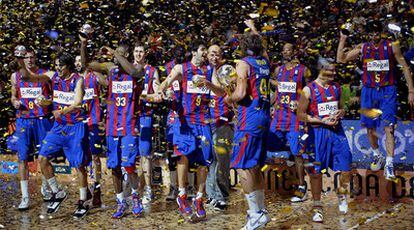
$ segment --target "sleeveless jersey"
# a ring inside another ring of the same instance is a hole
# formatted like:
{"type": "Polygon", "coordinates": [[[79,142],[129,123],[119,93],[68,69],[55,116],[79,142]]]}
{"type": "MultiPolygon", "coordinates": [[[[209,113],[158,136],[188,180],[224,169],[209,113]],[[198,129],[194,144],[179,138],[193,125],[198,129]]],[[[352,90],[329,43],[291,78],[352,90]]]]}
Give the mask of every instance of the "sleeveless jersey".
{"type": "Polygon", "coordinates": [[[135,127],[139,127],[138,123],[138,102],[142,89],[138,84],[137,79],[127,74],[119,72],[119,69],[113,69],[110,73],[109,77],[108,92],[107,102],[106,135],[109,136],[116,136],[137,135],[139,130],[135,127]]]}
{"type": "MultiPolygon", "coordinates": [[[[74,103],[75,95],[75,91],[76,85],[81,76],[76,73],[74,73],[67,79],[60,78],[56,72],[52,78],[53,100],[53,110],[62,110],[66,108],[74,103]]],[[[54,120],[59,123],[64,125],[69,124],[73,124],[81,122],[85,119],[85,115],[82,109],[76,109],[69,113],[63,115],[59,118],[54,120]]]]}
{"type": "Polygon", "coordinates": [[[341,86],[337,83],[332,83],[326,88],[319,85],[314,81],[308,84],[308,86],[310,89],[311,93],[310,97],[310,101],[308,110],[309,114],[315,117],[319,117],[321,119],[329,116],[339,109],[339,106],[341,94],[341,86]]]}
{"type": "Polygon", "coordinates": [[[271,124],[271,130],[292,131],[299,131],[300,122],[296,115],[296,109],[298,100],[299,102],[300,93],[302,89],[305,84],[304,76],[306,68],[304,65],[298,64],[291,69],[289,71],[284,64],[279,68],[279,72],[277,74],[277,90],[276,97],[275,108],[271,124]]]}
{"type": "MultiPolygon", "coordinates": [[[[174,92],[172,96],[172,101],[168,103],[170,110],[167,119],[168,124],[172,125],[174,122],[175,117],[178,116],[179,111],[182,106],[181,101],[181,93],[179,92],[183,89],[181,89],[179,81],[175,80],[170,87],[170,89],[174,92]]],[[[167,76],[170,75],[171,72],[175,65],[176,65],[175,60],[173,60],[169,62],[164,66],[167,76]]]]}
{"type": "MultiPolygon", "coordinates": [[[[144,68],[145,73],[144,80],[144,88],[142,92],[142,94],[153,94],[154,92],[153,88],[154,74],[156,70],[157,69],[152,66],[147,64],[144,68]]],[[[155,104],[147,102],[149,101],[144,100],[140,100],[139,103],[139,107],[138,111],[140,116],[151,116],[153,113],[153,107],[157,105],[155,104]]]]}
{"type": "MultiPolygon", "coordinates": [[[[50,99],[50,84],[46,82],[42,83],[43,82],[32,82],[23,80],[21,75],[19,71],[15,72],[16,84],[16,88],[17,98],[21,103],[20,108],[16,110],[16,116],[19,118],[34,118],[41,117],[47,115],[51,112],[51,106],[43,106],[45,107],[38,106],[35,102],[36,98],[42,95],[47,99],[50,99]]],[[[38,69],[35,73],[41,74],[47,71],[43,69],[38,69]]]]}
{"type": "Polygon", "coordinates": [[[93,72],[88,72],[85,77],[84,84],[84,88],[85,92],[83,100],[84,102],[84,107],[87,112],[88,120],[88,125],[91,126],[95,124],[97,124],[102,121],[103,113],[103,112],[100,106],[100,99],[101,93],[100,88],[97,77],[93,72]]]}
{"type": "Polygon", "coordinates": [[[249,56],[242,59],[249,65],[250,69],[248,75],[248,80],[245,98],[239,102],[238,113],[238,121],[237,128],[241,131],[247,131],[253,135],[257,135],[261,134],[268,129],[268,122],[270,118],[270,91],[269,87],[270,69],[269,62],[265,58],[257,56],[249,56]]]}
{"type": "Polygon", "coordinates": [[[371,87],[379,87],[391,85],[396,85],[396,62],[392,48],[392,42],[388,40],[383,40],[377,49],[372,43],[364,43],[362,46],[362,56],[363,70],[362,81],[364,86],[371,87]]]}
{"type": "Polygon", "coordinates": [[[194,124],[205,125],[209,123],[210,117],[209,109],[210,95],[210,90],[206,87],[196,87],[192,81],[193,77],[197,75],[201,75],[205,77],[210,80],[207,75],[207,71],[208,67],[204,66],[200,67],[195,66],[191,62],[187,62],[182,65],[182,89],[181,93],[182,97],[182,102],[183,110],[182,115],[189,123],[194,124]]]}

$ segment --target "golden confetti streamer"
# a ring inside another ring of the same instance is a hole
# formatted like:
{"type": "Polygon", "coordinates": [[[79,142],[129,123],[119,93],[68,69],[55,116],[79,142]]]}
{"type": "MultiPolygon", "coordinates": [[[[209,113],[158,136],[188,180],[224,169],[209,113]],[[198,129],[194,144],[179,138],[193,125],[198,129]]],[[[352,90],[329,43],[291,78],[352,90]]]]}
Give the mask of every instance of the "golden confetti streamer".
{"type": "Polygon", "coordinates": [[[378,109],[372,108],[370,109],[360,109],[359,112],[360,114],[373,119],[374,118],[375,118],[379,117],[382,113],[382,111],[378,109]]]}

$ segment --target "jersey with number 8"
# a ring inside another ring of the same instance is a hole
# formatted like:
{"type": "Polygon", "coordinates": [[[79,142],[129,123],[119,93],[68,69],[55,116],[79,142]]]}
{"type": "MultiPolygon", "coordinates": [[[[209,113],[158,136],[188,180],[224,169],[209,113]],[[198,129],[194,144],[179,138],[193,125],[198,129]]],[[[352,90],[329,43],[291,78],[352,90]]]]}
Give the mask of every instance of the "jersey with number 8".
{"type": "MultiPolygon", "coordinates": [[[[16,90],[17,96],[21,103],[20,108],[16,112],[16,116],[19,118],[34,118],[43,116],[48,115],[51,111],[50,106],[38,106],[35,102],[36,98],[42,95],[47,99],[51,98],[50,97],[50,87],[48,83],[24,81],[21,76],[20,72],[15,72],[16,82],[16,90]]],[[[38,69],[37,74],[41,74],[46,71],[42,69],[38,69]]]]}
{"type": "Polygon", "coordinates": [[[141,93],[142,87],[139,86],[136,78],[124,73],[120,73],[119,69],[113,69],[109,76],[107,104],[106,131],[106,136],[115,136],[138,135],[138,130],[136,129],[138,120],[137,114],[138,110],[138,98],[141,93]]]}

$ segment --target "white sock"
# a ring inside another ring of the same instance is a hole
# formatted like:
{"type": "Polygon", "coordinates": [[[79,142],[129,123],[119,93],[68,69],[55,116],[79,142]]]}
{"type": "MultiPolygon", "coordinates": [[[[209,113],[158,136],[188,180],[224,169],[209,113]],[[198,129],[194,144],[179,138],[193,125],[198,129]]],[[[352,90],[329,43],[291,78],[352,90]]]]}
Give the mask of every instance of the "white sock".
{"type": "Polygon", "coordinates": [[[203,195],[203,193],[199,192],[197,192],[196,199],[202,199],[203,195]]]}
{"type": "Polygon", "coordinates": [[[182,196],[186,194],[186,189],[184,188],[179,188],[179,194],[177,195],[182,196]]]}
{"type": "Polygon", "coordinates": [[[118,199],[121,203],[124,199],[124,195],[122,191],[121,193],[116,194],[117,201],[118,199]]]}
{"type": "Polygon", "coordinates": [[[259,212],[260,210],[260,209],[257,203],[257,191],[254,191],[248,194],[245,194],[246,199],[248,203],[249,209],[250,211],[255,212],[259,212]]]}
{"type": "Polygon", "coordinates": [[[389,156],[387,156],[386,159],[386,163],[387,165],[392,164],[393,164],[393,157],[389,156]]]}
{"type": "Polygon", "coordinates": [[[41,177],[42,183],[41,187],[42,185],[42,188],[47,189],[48,185],[48,183],[45,177],[42,175],[41,177]]]}
{"type": "Polygon", "coordinates": [[[22,198],[29,198],[28,187],[28,180],[21,180],[20,182],[21,188],[22,198]]]}
{"type": "Polygon", "coordinates": [[[151,186],[146,185],[144,189],[146,190],[144,191],[151,191],[151,189],[152,191],[151,186]]]}
{"type": "Polygon", "coordinates": [[[170,171],[170,186],[176,188],[177,188],[177,181],[176,183],[177,179],[177,171],[173,170],[175,171],[170,171]]]}
{"type": "Polygon", "coordinates": [[[49,185],[53,193],[57,193],[59,190],[57,181],[55,177],[54,177],[47,179],[49,185]]]}
{"type": "Polygon", "coordinates": [[[259,190],[255,191],[257,195],[256,196],[256,201],[259,209],[261,210],[265,209],[265,197],[264,190],[259,190]]]}
{"type": "Polygon", "coordinates": [[[373,149],[373,156],[379,156],[380,154],[378,147],[377,149],[373,149]]]}
{"type": "Polygon", "coordinates": [[[138,191],[135,189],[131,187],[131,193],[135,195],[138,195],[138,191]]]}
{"type": "Polygon", "coordinates": [[[298,188],[301,189],[305,189],[307,187],[304,185],[299,185],[298,188]]]}
{"type": "Polygon", "coordinates": [[[80,200],[85,201],[86,201],[87,197],[87,187],[82,187],[78,190],[80,190],[80,200]]]}

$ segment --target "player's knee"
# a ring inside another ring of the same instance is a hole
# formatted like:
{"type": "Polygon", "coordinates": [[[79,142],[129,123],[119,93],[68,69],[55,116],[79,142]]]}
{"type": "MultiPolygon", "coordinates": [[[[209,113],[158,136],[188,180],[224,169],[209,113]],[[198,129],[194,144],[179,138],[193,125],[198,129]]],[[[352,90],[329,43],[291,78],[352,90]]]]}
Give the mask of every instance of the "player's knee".
{"type": "Polygon", "coordinates": [[[137,173],[136,172],[136,167],[134,166],[126,166],[128,167],[124,167],[126,172],[129,174],[137,173]]]}
{"type": "Polygon", "coordinates": [[[47,157],[41,156],[39,157],[40,165],[43,166],[47,166],[49,163],[49,159],[47,157]]]}
{"type": "Polygon", "coordinates": [[[394,135],[394,126],[392,125],[388,125],[390,126],[387,126],[383,129],[385,129],[385,133],[388,135],[394,135]]]}
{"type": "Polygon", "coordinates": [[[367,135],[371,136],[374,135],[376,130],[373,128],[367,128],[367,135]]]}

